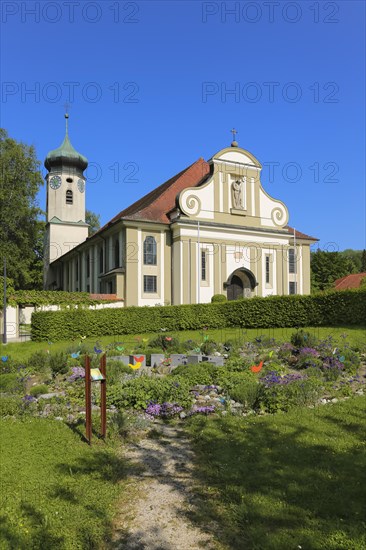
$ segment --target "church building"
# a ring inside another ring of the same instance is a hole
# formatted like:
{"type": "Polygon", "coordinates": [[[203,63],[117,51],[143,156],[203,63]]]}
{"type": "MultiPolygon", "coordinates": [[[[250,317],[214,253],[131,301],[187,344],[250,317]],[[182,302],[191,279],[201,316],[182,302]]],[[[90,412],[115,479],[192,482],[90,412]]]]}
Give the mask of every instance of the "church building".
{"type": "Polygon", "coordinates": [[[201,303],[210,302],[213,295],[223,293],[229,300],[261,296],[310,293],[310,245],[318,240],[288,226],[288,211],[284,203],[271,197],[263,188],[260,179],[262,166],[253,154],[239,147],[235,137],[230,146],[219,151],[207,161],[201,158],[131,205],[124,208],[92,236],[88,238],[88,226],[85,220],[85,204],[87,159],[72,147],[68,134],[68,114],[66,118],[66,135],[60,147],[48,153],[45,161],[47,190],[47,226],[45,246],[45,288],[53,290],[82,291],[97,294],[114,294],[124,301],[125,306],[136,306],[201,303]]]}

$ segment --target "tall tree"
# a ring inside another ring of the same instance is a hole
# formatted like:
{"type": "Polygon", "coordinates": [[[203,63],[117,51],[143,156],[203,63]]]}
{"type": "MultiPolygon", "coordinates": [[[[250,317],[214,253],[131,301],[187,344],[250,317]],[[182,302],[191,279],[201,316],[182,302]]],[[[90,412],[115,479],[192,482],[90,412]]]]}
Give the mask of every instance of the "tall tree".
{"type": "Polygon", "coordinates": [[[349,274],[358,272],[357,268],[352,260],[338,252],[326,252],[319,249],[311,255],[311,287],[312,291],[325,290],[332,287],[335,280],[349,274]]]}
{"type": "Polygon", "coordinates": [[[366,272],[366,250],[364,249],[362,253],[361,262],[360,273],[362,273],[366,272]]]}
{"type": "Polygon", "coordinates": [[[42,288],[42,260],[43,252],[40,243],[43,237],[42,224],[39,218],[42,212],[37,204],[36,197],[43,180],[40,170],[40,163],[37,159],[34,147],[16,141],[8,136],[4,129],[0,129],[0,212],[1,216],[0,229],[0,259],[6,258],[8,275],[13,281],[16,289],[42,288]]]}
{"type": "Polygon", "coordinates": [[[100,230],[100,215],[93,212],[89,210],[86,210],[85,219],[86,223],[89,223],[88,234],[89,237],[95,233],[99,228],[100,230]]]}
{"type": "Polygon", "coordinates": [[[362,254],[362,250],[346,249],[345,250],[340,252],[341,255],[352,260],[355,265],[357,269],[357,272],[361,272],[361,266],[362,260],[361,262],[362,254]]]}

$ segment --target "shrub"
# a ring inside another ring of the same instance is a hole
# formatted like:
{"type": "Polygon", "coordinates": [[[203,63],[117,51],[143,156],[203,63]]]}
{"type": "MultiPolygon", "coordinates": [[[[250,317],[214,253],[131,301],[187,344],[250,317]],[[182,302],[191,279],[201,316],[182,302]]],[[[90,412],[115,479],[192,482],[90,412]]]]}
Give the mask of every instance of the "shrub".
{"type": "Polygon", "coordinates": [[[294,347],[291,343],[285,342],[280,347],[278,351],[278,358],[284,361],[288,362],[289,360],[292,356],[294,351],[294,347]]]}
{"type": "Polygon", "coordinates": [[[262,388],[256,381],[249,381],[240,383],[230,391],[230,397],[234,400],[244,405],[245,410],[255,409],[258,404],[262,388]]]}
{"type": "Polygon", "coordinates": [[[304,329],[300,329],[291,335],[291,339],[290,340],[292,345],[296,348],[313,348],[316,344],[316,337],[312,335],[308,332],[303,330],[304,329]]]}
{"type": "Polygon", "coordinates": [[[359,354],[349,347],[345,347],[337,350],[337,356],[339,360],[343,359],[342,363],[343,363],[345,371],[354,374],[360,365],[361,361],[359,354]]]}
{"type": "Polygon", "coordinates": [[[190,339],[186,341],[181,343],[179,347],[181,353],[185,353],[193,350],[199,347],[200,347],[198,343],[190,339]]]}
{"type": "Polygon", "coordinates": [[[23,389],[24,385],[23,381],[16,372],[11,372],[13,373],[8,373],[0,375],[0,392],[5,392],[14,393],[19,392],[23,389]]]}
{"type": "Polygon", "coordinates": [[[150,402],[162,404],[166,402],[175,403],[187,408],[192,402],[192,397],[189,392],[189,386],[181,379],[177,380],[170,377],[156,379],[156,378],[142,376],[125,382],[120,386],[111,386],[107,391],[107,398],[109,406],[114,405],[119,408],[126,408],[145,409],[150,402]]]}
{"type": "Polygon", "coordinates": [[[107,374],[107,380],[108,384],[117,384],[121,382],[123,378],[126,373],[131,374],[131,368],[120,361],[116,360],[109,360],[108,358],[106,370],[107,374]]]}
{"type": "Polygon", "coordinates": [[[10,416],[17,415],[20,411],[21,406],[22,402],[20,397],[12,396],[2,396],[0,400],[0,416],[4,417],[5,416],[10,416]]]}
{"type": "Polygon", "coordinates": [[[40,372],[45,372],[49,367],[49,356],[46,352],[42,351],[37,351],[30,356],[27,363],[28,368],[33,372],[42,373],[40,372]]]}
{"type": "Polygon", "coordinates": [[[149,341],[149,347],[156,348],[160,350],[166,351],[170,351],[179,347],[179,340],[175,338],[165,334],[162,334],[149,341]]]}
{"type": "Polygon", "coordinates": [[[256,375],[249,370],[238,372],[231,372],[226,369],[221,367],[217,370],[217,374],[215,378],[215,383],[220,386],[226,391],[230,394],[239,384],[248,383],[256,381],[256,375]]]}
{"type": "Polygon", "coordinates": [[[216,342],[212,340],[207,340],[201,344],[200,349],[203,355],[211,355],[216,351],[218,346],[216,342]]]}
{"type": "Polygon", "coordinates": [[[49,389],[49,387],[45,384],[41,384],[32,387],[29,392],[30,395],[34,397],[38,397],[39,395],[48,393],[49,389]]]}
{"type": "Polygon", "coordinates": [[[296,369],[306,369],[312,367],[316,368],[322,366],[322,361],[319,357],[319,353],[315,349],[311,348],[301,348],[296,365],[296,369]]]}
{"type": "MultiPolygon", "coordinates": [[[[226,362],[225,364],[225,368],[227,371],[234,372],[239,372],[249,368],[253,363],[251,358],[245,357],[245,358],[241,356],[238,354],[232,354],[226,362]]],[[[254,362],[254,357],[253,360],[254,362]]]]}
{"type": "Polygon", "coordinates": [[[325,357],[322,367],[326,381],[334,381],[338,379],[341,375],[344,369],[344,366],[335,356],[325,357]]]}
{"type": "Polygon", "coordinates": [[[218,370],[219,368],[207,362],[197,364],[177,366],[172,373],[172,377],[178,377],[188,385],[191,387],[195,385],[209,385],[215,383],[218,370]]]}
{"type": "Polygon", "coordinates": [[[65,374],[67,373],[69,368],[67,363],[68,359],[68,357],[65,353],[61,352],[57,352],[49,356],[49,363],[52,373],[53,377],[55,377],[59,374],[65,374]]]}
{"type": "Polygon", "coordinates": [[[221,294],[214,294],[211,299],[211,303],[225,302],[227,301],[227,297],[225,295],[221,294]]]}
{"type": "Polygon", "coordinates": [[[268,412],[273,413],[279,410],[287,412],[290,409],[297,406],[302,406],[316,403],[322,391],[322,383],[320,379],[316,377],[310,377],[296,373],[288,374],[282,377],[274,373],[261,379],[263,390],[261,396],[261,404],[268,412]]]}

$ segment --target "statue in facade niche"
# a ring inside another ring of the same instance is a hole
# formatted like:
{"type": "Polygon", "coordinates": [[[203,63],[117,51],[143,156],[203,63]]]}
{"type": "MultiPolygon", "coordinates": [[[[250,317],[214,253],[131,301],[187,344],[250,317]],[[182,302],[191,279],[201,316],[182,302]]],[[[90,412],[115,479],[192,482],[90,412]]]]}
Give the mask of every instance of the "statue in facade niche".
{"type": "Polygon", "coordinates": [[[243,209],[242,200],[242,180],[238,179],[233,181],[231,188],[232,200],[232,206],[234,209],[241,210],[243,209]]]}

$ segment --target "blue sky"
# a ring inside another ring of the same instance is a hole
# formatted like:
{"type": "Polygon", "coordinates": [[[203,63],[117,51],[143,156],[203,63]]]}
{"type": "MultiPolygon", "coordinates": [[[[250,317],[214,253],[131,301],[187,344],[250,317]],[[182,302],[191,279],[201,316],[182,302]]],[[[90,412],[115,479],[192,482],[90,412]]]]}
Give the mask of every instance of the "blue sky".
{"type": "MultiPolygon", "coordinates": [[[[254,154],[263,165],[261,180],[266,192],[286,203],[290,213],[290,225],[320,239],[319,246],[325,250],[365,247],[365,37],[364,33],[365,5],[362,1],[316,2],[246,1],[242,2],[154,1],[131,2],[105,0],[101,2],[65,1],[2,1],[2,75],[1,124],[13,138],[35,145],[38,158],[43,162],[48,151],[59,146],[64,136],[64,104],[70,103],[70,136],[74,147],[88,158],[87,208],[100,214],[104,224],[118,212],[202,156],[207,159],[231,142],[230,128],[236,127],[239,145],[254,154]]],[[[45,207],[45,187],[39,192],[39,205],[45,207]]]]}

